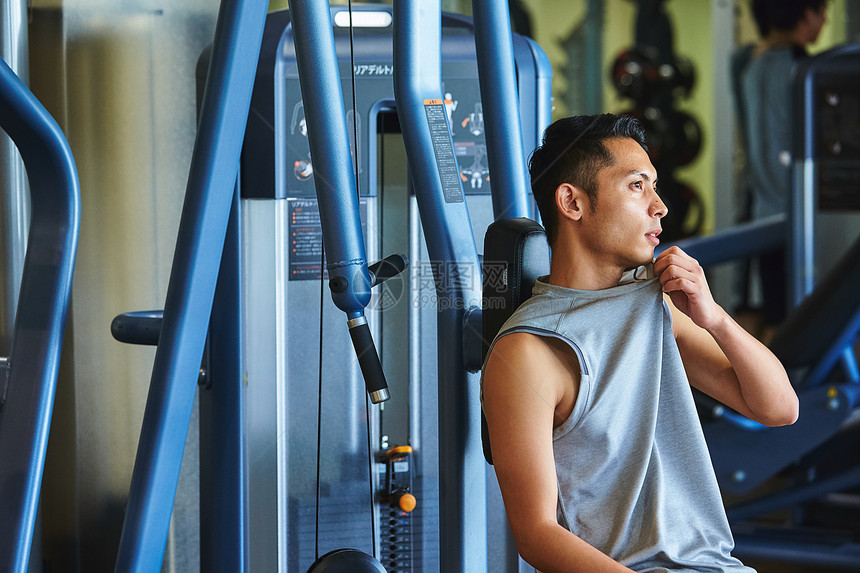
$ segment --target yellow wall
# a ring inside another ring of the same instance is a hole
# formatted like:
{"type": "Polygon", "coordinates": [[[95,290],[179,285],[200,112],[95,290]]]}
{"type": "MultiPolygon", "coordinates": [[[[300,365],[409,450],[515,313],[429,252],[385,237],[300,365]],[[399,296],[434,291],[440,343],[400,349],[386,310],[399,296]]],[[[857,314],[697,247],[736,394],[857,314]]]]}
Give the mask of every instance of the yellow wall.
{"type": "Polygon", "coordinates": [[[845,20],[846,2],[855,0],[829,0],[827,11],[827,20],[818,39],[809,49],[812,54],[816,54],[846,41],[846,24],[845,20]]]}
{"type": "Polygon", "coordinates": [[[675,52],[690,59],[696,72],[696,83],[689,99],[679,101],[677,107],[695,117],[701,126],[704,139],[701,151],[694,162],[678,170],[677,175],[679,180],[692,186],[701,196],[706,206],[706,217],[702,232],[706,234],[714,229],[714,145],[712,125],[716,119],[714,115],[714,99],[713,70],[711,13],[710,0],[670,0],[666,5],[673,27],[675,52]]]}

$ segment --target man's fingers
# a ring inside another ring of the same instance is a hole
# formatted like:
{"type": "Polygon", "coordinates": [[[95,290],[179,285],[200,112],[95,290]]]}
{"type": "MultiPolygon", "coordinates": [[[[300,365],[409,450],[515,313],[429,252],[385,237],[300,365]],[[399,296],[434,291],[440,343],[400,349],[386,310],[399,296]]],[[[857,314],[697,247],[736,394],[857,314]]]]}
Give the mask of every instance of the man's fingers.
{"type": "Polygon", "coordinates": [[[685,279],[693,283],[697,277],[695,271],[689,269],[678,265],[670,265],[658,274],[660,282],[665,286],[670,282],[679,279],[685,279]]]}
{"type": "Polygon", "coordinates": [[[671,266],[676,265],[691,270],[695,270],[701,268],[697,261],[685,253],[677,247],[673,247],[668,250],[661,253],[659,257],[655,260],[654,267],[655,272],[659,273],[671,266]]]}
{"type": "Polygon", "coordinates": [[[687,278],[681,277],[676,277],[667,280],[666,282],[661,281],[662,285],[662,290],[667,293],[678,292],[682,292],[686,294],[697,294],[699,291],[695,282],[687,278]]]}

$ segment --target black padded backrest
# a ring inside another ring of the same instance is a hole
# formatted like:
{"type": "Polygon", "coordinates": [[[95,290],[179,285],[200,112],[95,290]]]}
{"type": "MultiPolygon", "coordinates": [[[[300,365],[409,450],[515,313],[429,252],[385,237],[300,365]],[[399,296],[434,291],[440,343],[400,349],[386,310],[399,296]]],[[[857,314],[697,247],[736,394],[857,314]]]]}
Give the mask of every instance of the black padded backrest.
{"type": "Polygon", "coordinates": [[[549,274],[550,254],[545,232],[541,225],[527,218],[497,220],[489,226],[485,235],[482,269],[483,286],[482,333],[484,345],[482,356],[484,360],[491,343],[503,324],[520,304],[531,296],[532,288],[537,277],[549,274]]]}
{"type": "MultiPolygon", "coordinates": [[[[490,345],[504,323],[522,302],[529,298],[536,278],[550,273],[550,252],[544,228],[529,218],[500,219],[489,226],[485,235],[482,275],[483,279],[482,326],[483,350],[482,357],[485,361],[490,345]]],[[[482,440],[485,458],[492,465],[492,458],[485,420],[482,413],[482,440]]]]}
{"type": "Polygon", "coordinates": [[[860,236],[842,257],[801,303],[791,311],[775,333],[769,347],[787,369],[815,367],[824,356],[834,354],[829,351],[852,325],[856,328],[860,311],[860,236]]]}

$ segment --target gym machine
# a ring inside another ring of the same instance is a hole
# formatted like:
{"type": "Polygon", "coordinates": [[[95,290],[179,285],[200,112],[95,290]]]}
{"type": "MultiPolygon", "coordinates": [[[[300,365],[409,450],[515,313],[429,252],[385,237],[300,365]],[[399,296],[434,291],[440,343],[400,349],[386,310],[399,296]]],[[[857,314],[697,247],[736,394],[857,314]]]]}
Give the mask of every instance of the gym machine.
{"type": "Polygon", "coordinates": [[[3,494],[0,500],[0,567],[4,571],[21,573],[27,570],[35,525],[67,312],[80,224],[80,189],[74,160],[65,137],[55,121],[4,61],[0,60],[0,125],[19,150],[27,172],[30,190],[31,216],[10,355],[0,359],[0,480],[3,494]]]}
{"type": "Polygon", "coordinates": [[[860,524],[850,516],[840,492],[856,492],[860,481],[860,468],[856,455],[859,438],[855,418],[860,400],[860,378],[854,350],[860,329],[860,236],[828,271],[816,273],[814,255],[816,214],[827,209],[843,211],[860,207],[857,190],[859,175],[856,114],[860,101],[855,79],[860,68],[860,46],[848,45],[824,52],[799,64],[795,77],[796,124],[793,139],[793,184],[790,214],[739,226],[711,237],[677,242],[705,267],[781,246],[788,251],[791,310],[774,335],[769,347],[785,366],[800,399],[800,418],[792,427],[766,428],[698,395],[706,437],[721,489],[739,500],[726,505],[735,534],[737,555],[855,569],[860,565],[860,524]]]}
{"type": "MultiPolygon", "coordinates": [[[[247,384],[245,430],[248,464],[248,549],[252,567],[300,570],[329,549],[349,545],[379,555],[389,570],[467,569],[486,567],[484,463],[464,446],[475,412],[473,399],[459,394],[478,382],[466,375],[460,353],[464,315],[480,295],[473,235],[480,237],[496,211],[528,213],[523,190],[507,200],[497,190],[525,189],[524,168],[517,170],[522,183],[505,183],[505,158],[495,160],[493,143],[505,141],[485,135],[502,118],[524,115],[523,135],[510,138],[521,149],[536,145],[540,125],[548,123],[549,74],[541,52],[531,41],[515,35],[512,42],[519,90],[496,98],[515,109],[506,111],[479,91],[476,39],[482,14],[476,5],[474,33],[470,19],[452,15],[441,16],[441,47],[432,23],[439,6],[424,3],[421,26],[398,28],[410,16],[400,6],[353,8],[354,64],[349,59],[349,11],[344,7],[331,8],[331,22],[314,29],[313,38],[333,33],[346,109],[327,114],[345,119],[357,163],[358,211],[369,261],[400,252],[410,261],[408,270],[384,283],[372,297],[368,319],[391,390],[391,399],[366,414],[354,361],[323,362],[323,412],[340,420],[337,425],[322,423],[322,460],[316,461],[317,403],[294,399],[319,379],[319,337],[296,336],[295,329],[320,324],[321,245],[329,243],[319,185],[329,179],[320,173],[313,146],[314,118],[301,71],[302,54],[315,54],[314,63],[331,57],[298,40],[305,7],[269,15],[243,153],[241,184],[244,304],[243,333],[256,333],[243,354],[249,379],[273,380],[269,386],[247,384]],[[401,97],[397,91],[398,69],[416,69],[409,59],[393,60],[401,53],[395,37],[418,43],[422,59],[440,51],[440,61],[407,74],[441,75],[442,87],[425,89],[418,119],[436,129],[435,138],[451,138],[448,150],[417,144],[432,164],[417,176],[401,97]],[[416,505],[410,513],[381,500],[399,497],[383,486],[395,468],[407,468],[416,505]],[[421,183],[439,177],[435,159],[451,167],[443,190],[421,191],[421,183]],[[389,464],[385,449],[413,448],[405,460],[389,464]],[[317,501],[314,466],[321,463],[323,496],[317,501]],[[368,485],[368,448],[375,459],[368,485]],[[356,104],[349,102],[354,74],[356,104]],[[446,348],[436,349],[437,336],[446,341],[446,348]],[[366,500],[374,490],[373,514],[366,500]],[[280,303],[283,316],[270,311],[280,303]],[[422,228],[433,230],[426,242],[422,228]],[[370,419],[370,447],[365,437],[370,419]],[[379,524],[374,541],[371,524],[379,524]],[[408,158],[410,178],[403,168],[408,158]]],[[[326,300],[321,311],[326,356],[344,354],[349,345],[336,309],[326,300]]],[[[316,96],[326,111],[335,109],[331,100],[316,96]]]]}
{"type": "Polygon", "coordinates": [[[487,513],[504,520],[498,497],[488,503],[486,467],[480,455],[477,371],[480,367],[480,266],[474,239],[495,216],[529,216],[523,149],[532,149],[549,118],[549,64],[531,40],[510,34],[506,2],[474,3],[474,27],[467,18],[440,14],[438,3],[395,3],[394,8],[329,8],[328,2],[308,2],[269,16],[262,25],[253,9],[224,0],[212,49],[201,60],[198,76],[205,77],[198,137],[164,313],[129,313],[114,321],[114,335],[130,342],[159,343],[116,570],[150,570],[160,563],[193,394],[191,387],[201,369],[201,555],[205,570],[322,570],[327,566],[378,570],[378,555],[389,571],[498,570],[489,561],[516,557],[502,523],[488,531],[487,513]],[[337,308],[345,312],[350,326],[360,326],[357,363],[337,308]],[[248,117],[235,195],[230,167],[248,117]],[[262,45],[252,91],[248,69],[257,59],[251,48],[262,45]],[[360,376],[369,382],[370,405],[358,389],[360,376]],[[369,267],[365,260],[402,252],[369,267]],[[355,103],[343,102],[350,81],[355,103]],[[388,278],[373,297],[369,286],[388,278]],[[221,168],[201,183],[198,174],[221,168]],[[409,259],[408,281],[399,273],[409,259]],[[326,278],[334,300],[324,296],[326,278]]]}

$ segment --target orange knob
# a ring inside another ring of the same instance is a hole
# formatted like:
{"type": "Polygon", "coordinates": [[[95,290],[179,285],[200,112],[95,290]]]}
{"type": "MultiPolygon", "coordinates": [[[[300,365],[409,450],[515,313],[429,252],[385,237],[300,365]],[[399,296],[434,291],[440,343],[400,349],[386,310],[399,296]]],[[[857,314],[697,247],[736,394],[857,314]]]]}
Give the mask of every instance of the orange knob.
{"type": "Polygon", "coordinates": [[[398,500],[398,505],[401,510],[408,513],[415,509],[417,502],[416,498],[412,494],[406,493],[401,496],[398,500]]]}

